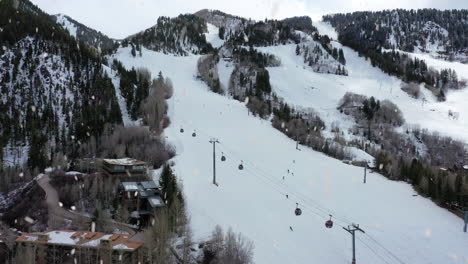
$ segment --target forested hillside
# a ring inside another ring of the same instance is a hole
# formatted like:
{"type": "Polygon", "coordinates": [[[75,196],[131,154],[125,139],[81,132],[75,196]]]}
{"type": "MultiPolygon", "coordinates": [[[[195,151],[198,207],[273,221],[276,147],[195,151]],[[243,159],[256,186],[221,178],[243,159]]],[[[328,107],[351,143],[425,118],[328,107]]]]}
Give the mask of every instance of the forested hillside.
{"type": "Polygon", "coordinates": [[[159,17],[156,25],[152,27],[125,39],[122,44],[125,48],[130,41],[132,48],[132,54],[140,53],[141,49],[140,50],[141,45],[149,49],[166,53],[170,53],[183,56],[190,54],[195,54],[206,53],[212,50],[212,46],[206,42],[206,39],[204,35],[207,31],[206,21],[194,15],[180,15],[174,18],[164,17],[159,17]]]}
{"type": "Polygon", "coordinates": [[[219,34],[223,40],[225,34],[229,35],[233,32],[237,31],[245,26],[245,24],[252,23],[252,21],[238,16],[234,16],[223,12],[218,10],[212,10],[204,9],[194,13],[194,15],[203,19],[207,22],[212,24],[220,29],[223,34],[219,34]]]}
{"type": "Polygon", "coordinates": [[[438,53],[450,59],[466,58],[468,50],[468,10],[445,10],[427,9],[411,10],[398,9],[394,10],[387,10],[376,12],[359,12],[344,14],[328,15],[323,18],[333,25],[344,39],[350,39],[354,34],[354,39],[366,40],[363,44],[363,48],[370,48],[383,47],[387,49],[395,48],[410,52],[417,51],[432,53],[438,53]]]}
{"type": "Polygon", "coordinates": [[[322,18],[331,24],[337,31],[339,35],[338,40],[344,45],[351,47],[365,57],[370,59],[373,65],[378,67],[388,74],[397,76],[407,82],[424,83],[441,101],[445,100],[446,89],[457,89],[462,87],[466,84],[458,78],[457,73],[450,69],[437,70],[427,66],[426,62],[417,58],[412,58],[406,54],[399,52],[397,50],[427,52],[433,55],[450,59],[457,59],[462,60],[466,59],[468,35],[467,10],[450,10],[444,11],[429,9],[415,10],[402,10],[398,9],[390,11],[370,12],[359,12],[344,14],[327,15],[322,18]]]}
{"type": "Polygon", "coordinates": [[[87,44],[94,47],[100,51],[106,53],[113,49],[116,42],[110,38],[102,33],[88,27],[66,15],[59,14],[51,16],[51,17],[57,24],[61,25],[64,29],[68,30],[71,36],[75,37],[78,41],[82,41],[87,44]]]}
{"type": "Polygon", "coordinates": [[[80,144],[100,135],[106,123],[118,124],[122,122],[121,112],[116,99],[115,88],[110,77],[103,68],[104,60],[95,49],[69,35],[63,28],[53,22],[48,15],[44,13],[28,1],[18,1],[8,0],[0,2],[0,38],[2,45],[0,52],[0,83],[2,95],[0,99],[0,148],[1,160],[10,164],[21,164],[25,161],[30,169],[42,169],[51,163],[57,156],[65,154],[72,158],[80,144]]]}

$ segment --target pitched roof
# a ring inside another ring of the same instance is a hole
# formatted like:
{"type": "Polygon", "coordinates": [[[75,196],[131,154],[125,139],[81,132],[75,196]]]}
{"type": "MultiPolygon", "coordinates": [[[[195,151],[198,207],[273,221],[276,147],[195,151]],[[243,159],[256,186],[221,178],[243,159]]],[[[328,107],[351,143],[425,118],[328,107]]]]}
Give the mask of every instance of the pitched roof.
{"type": "Polygon", "coordinates": [[[137,249],[143,245],[144,243],[140,241],[128,241],[134,236],[126,234],[107,234],[99,232],[80,231],[60,230],[53,230],[42,233],[24,233],[16,239],[16,242],[26,242],[41,243],[54,244],[67,245],[81,247],[98,247],[101,243],[101,239],[106,239],[111,240],[113,250],[121,250],[132,251],[137,249]],[[48,235],[48,241],[39,241],[39,235],[48,235]]]}
{"type": "Polygon", "coordinates": [[[138,189],[138,184],[135,182],[123,182],[121,183],[125,191],[137,191],[138,189]]]}
{"type": "Polygon", "coordinates": [[[165,205],[161,198],[162,197],[157,196],[147,197],[149,203],[153,208],[162,207],[165,205]]]}
{"type": "Polygon", "coordinates": [[[156,189],[160,187],[153,181],[142,181],[144,182],[140,182],[140,183],[144,189],[156,189]]]}
{"type": "Polygon", "coordinates": [[[145,165],[147,164],[143,161],[141,161],[131,158],[123,158],[119,159],[103,159],[104,162],[109,164],[116,165],[126,166],[135,165],[145,165]]]}

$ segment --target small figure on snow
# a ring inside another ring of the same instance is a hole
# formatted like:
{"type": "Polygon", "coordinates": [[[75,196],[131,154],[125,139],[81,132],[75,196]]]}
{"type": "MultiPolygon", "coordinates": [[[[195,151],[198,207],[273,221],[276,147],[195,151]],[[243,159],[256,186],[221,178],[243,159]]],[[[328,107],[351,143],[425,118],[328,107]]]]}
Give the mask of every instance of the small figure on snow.
{"type": "Polygon", "coordinates": [[[287,193],[286,196],[287,200],[289,198],[287,193]]]}
{"type": "Polygon", "coordinates": [[[289,227],[292,232],[293,230],[292,226],[291,225],[290,227],[289,227]]]}

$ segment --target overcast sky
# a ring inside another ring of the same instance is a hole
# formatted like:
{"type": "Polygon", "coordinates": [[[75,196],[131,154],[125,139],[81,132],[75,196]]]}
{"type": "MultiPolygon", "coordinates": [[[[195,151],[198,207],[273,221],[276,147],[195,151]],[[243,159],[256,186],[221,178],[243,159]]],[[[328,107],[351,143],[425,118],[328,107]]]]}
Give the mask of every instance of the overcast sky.
{"type": "Polygon", "coordinates": [[[213,9],[218,9],[224,12],[249,18],[257,19],[272,18],[279,19],[292,16],[307,15],[315,20],[320,18],[323,14],[342,12],[347,12],[367,10],[377,10],[399,8],[411,9],[424,8],[453,9],[468,9],[468,0],[231,0],[227,1],[223,0],[32,0],[35,4],[48,13],[52,14],[63,13],[86,25],[102,32],[113,38],[123,38],[129,35],[145,29],[155,24],[158,16],[176,16],[182,13],[192,13],[204,8],[213,9]]]}

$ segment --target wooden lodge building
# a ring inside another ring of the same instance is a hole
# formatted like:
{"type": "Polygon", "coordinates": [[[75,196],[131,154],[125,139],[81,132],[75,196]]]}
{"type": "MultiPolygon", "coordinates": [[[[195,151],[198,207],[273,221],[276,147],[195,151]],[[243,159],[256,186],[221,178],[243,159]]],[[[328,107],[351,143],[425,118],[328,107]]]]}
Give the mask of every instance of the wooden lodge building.
{"type": "Polygon", "coordinates": [[[165,206],[165,204],[161,197],[161,189],[159,185],[153,181],[143,181],[141,182],[121,182],[119,188],[119,192],[121,199],[121,203],[131,214],[131,224],[135,224],[141,226],[145,226],[151,223],[159,210],[165,206]]]}
{"type": "Polygon", "coordinates": [[[146,162],[130,158],[123,158],[119,159],[103,159],[101,167],[104,174],[108,176],[117,177],[122,180],[144,181],[148,179],[147,166],[146,162]]]}
{"type": "Polygon", "coordinates": [[[111,264],[115,263],[142,264],[146,263],[145,258],[144,243],[140,241],[132,241],[132,236],[127,234],[106,234],[98,232],[57,230],[47,231],[49,232],[37,233],[24,233],[16,239],[16,247],[17,255],[21,255],[27,263],[48,264],[111,264]]]}

